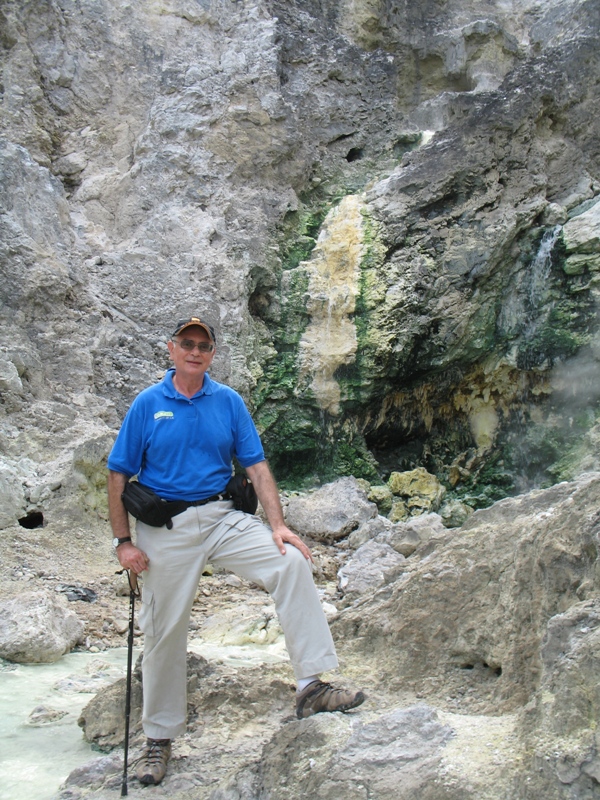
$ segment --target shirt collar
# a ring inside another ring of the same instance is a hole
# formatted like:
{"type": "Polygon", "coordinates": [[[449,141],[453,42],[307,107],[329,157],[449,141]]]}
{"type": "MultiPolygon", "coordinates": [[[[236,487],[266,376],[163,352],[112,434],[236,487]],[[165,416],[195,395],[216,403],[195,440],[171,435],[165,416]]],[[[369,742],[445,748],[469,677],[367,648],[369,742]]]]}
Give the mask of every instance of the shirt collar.
{"type": "MultiPolygon", "coordinates": [[[[163,380],[163,393],[167,396],[172,398],[183,397],[175,388],[173,384],[173,377],[176,369],[172,368],[167,371],[163,380]]],[[[207,373],[205,373],[203,383],[203,388],[189,399],[193,399],[205,395],[213,395],[213,383],[207,373]]]]}

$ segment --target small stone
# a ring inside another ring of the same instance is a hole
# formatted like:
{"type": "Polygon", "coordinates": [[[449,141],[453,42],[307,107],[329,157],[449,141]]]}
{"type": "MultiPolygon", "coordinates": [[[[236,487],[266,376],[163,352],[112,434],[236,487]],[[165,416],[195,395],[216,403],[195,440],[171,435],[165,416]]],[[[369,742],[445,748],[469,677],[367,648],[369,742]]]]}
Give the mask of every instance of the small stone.
{"type": "Polygon", "coordinates": [[[29,716],[29,724],[37,726],[54,723],[67,715],[68,711],[60,711],[48,706],[40,705],[33,709],[29,716]]]}
{"type": "Polygon", "coordinates": [[[393,498],[391,490],[386,484],[371,486],[368,495],[368,499],[376,504],[381,514],[385,514],[392,510],[393,498]]]}
{"type": "Polygon", "coordinates": [[[405,520],[409,518],[409,513],[408,508],[405,502],[401,500],[394,499],[391,510],[388,515],[389,520],[394,523],[400,522],[405,520]]]}
{"type": "Polygon", "coordinates": [[[116,618],[113,624],[115,629],[117,633],[122,634],[126,633],[129,628],[129,621],[124,618],[116,618]]]}

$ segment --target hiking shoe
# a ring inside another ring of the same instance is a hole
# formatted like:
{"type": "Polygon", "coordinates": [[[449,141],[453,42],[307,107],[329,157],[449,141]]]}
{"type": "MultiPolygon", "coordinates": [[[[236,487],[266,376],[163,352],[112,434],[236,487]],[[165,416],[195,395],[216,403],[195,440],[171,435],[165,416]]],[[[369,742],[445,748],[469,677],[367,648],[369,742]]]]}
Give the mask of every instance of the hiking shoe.
{"type": "Polygon", "coordinates": [[[356,707],[364,702],[365,696],[362,691],[354,692],[347,690],[334,688],[331,684],[316,680],[311,683],[297,696],[296,705],[296,714],[299,719],[305,718],[320,712],[346,711],[356,707]]]}
{"type": "Polygon", "coordinates": [[[139,760],[136,772],[138,778],[141,783],[145,785],[156,785],[160,783],[165,775],[167,766],[171,753],[171,743],[169,739],[156,740],[154,739],[147,739],[146,745],[139,760]]]}

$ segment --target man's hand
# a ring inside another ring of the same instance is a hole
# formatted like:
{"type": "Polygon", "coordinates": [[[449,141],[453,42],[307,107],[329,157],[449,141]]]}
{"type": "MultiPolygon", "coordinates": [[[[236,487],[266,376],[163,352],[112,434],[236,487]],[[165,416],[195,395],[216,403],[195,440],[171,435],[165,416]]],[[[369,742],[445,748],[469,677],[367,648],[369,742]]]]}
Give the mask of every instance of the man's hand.
{"type": "MultiPolygon", "coordinates": [[[[109,515],[114,538],[125,538],[130,536],[129,518],[121,499],[121,495],[128,480],[126,475],[109,470],[107,485],[108,493],[109,515]]],[[[125,542],[116,548],[117,557],[122,567],[138,574],[147,569],[149,562],[148,556],[131,542],[125,542]]]]}
{"type": "Polygon", "coordinates": [[[149,560],[145,552],[136,547],[132,542],[125,542],[116,548],[117,557],[122,567],[138,574],[144,571],[148,568],[149,560]]]}
{"type": "Polygon", "coordinates": [[[283,542],[286,542],[297,548],[304,556],[308,560],[312,562],[313,560],[312,555],[310,550],[300,537],[285,526],[281,526],[276,529],[273,529],[273,539],[280,552],[285,556],[286,550],[283,542]]]}
{"type": "Polygon", "coordinates": [[[291,544],[301,551],[307,560],[313,561],[311,552],[298,535],[294,533],[286,526],[280,501],[278,489],[269,467],[266,461],[262,461],[245,469],[253,484],[273,532],[273,539],[283,556],[286,552],[284,542],[291,544]]]}

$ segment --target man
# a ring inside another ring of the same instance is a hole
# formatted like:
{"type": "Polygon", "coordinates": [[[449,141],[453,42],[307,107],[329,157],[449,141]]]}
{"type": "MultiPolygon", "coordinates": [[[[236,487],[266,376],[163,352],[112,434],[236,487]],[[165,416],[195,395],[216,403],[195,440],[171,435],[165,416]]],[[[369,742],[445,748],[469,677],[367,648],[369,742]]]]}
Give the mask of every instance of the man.
{"type": "Polygon", "coordinates": [[[119,564],[137,574],[145,572],[139,623],[145,635],[142,670],[144,703],[142,721],[147,742],[136,772],[142,784],[158,784],[164,777],[171,749],[171,740],[186,730],[186,666],[188,621],[200,576],[208,560],[266,588],[273,597],[297,683],[296,713],[300,719],[322,711],[345,711],[364,702],[363,693],[337,689],[319,680],[319,675],[338,666],[334,645],[310,572],[311,552],[298,536],[285,525],[277,488],[264,456],[260,438],[241,397],[230,388],[211,379],[207,373],[215,355],[215,334],[212,327],[197,316],[179,322],[167,346],[174,365],[161,382],[139,393],[128,412],[108,460],[109,512],[119,564]],[[172,518],[172,529],[136,523],[136,544],[131,541],[128,515],[120,497],[128,480],[134,475],[163,499],[190,503],[185,510],[172,518]],[[271,528],[253,516],[236,510],[224,491],[232,473],[233,455],[245,469],[254,486],[271,528]]]}

